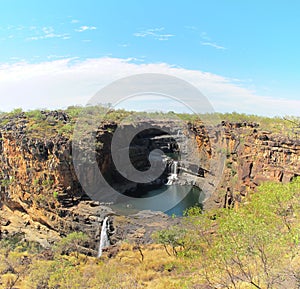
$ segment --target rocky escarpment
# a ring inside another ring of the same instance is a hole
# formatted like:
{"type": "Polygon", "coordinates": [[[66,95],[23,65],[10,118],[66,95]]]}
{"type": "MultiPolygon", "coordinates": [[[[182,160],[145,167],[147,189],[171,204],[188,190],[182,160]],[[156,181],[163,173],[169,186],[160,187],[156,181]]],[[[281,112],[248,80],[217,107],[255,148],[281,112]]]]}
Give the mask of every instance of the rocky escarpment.
{"type": "Polygon", "coordinates": [[[300,175],[300,140],[295,137],[291,138],[283,135],[273,133],[270,131],[261,130],[258,124],[254,123],[235,123],[223,122],[222,125],[224,129],[224,136],[222,139],[223,147],[226,158],[222,181],[207,205],[212,206],[219,205],[217,206],[229,207],[240,202],[243,198],[257,187],[261,183],[267,181],[281,182],[285,183],[300,175]]]}
{"type": "MultiPolygon", "coordinates": [[[[86,224],[91,224],[91,219],[98,214],[94,212],[87,214],[82,213],[82,218],[78,218],[75,214],[80,214],[80,208],[77,213],[69,209],[78,203],[83,194],[79,184],[76,180],[71,158],[71,144],[69,139],[63,136],[49,132],[49,137],[36,137],[29,132],[30,121],[24,113],[13,117],[2,126],[1,135],[0,173],[1,177],[1,216],[2,222],[1,235],[19,231],[28,231],[27,238],[37,241],[48,242],[53,242],[61,236],[73,230],[80,230],[83,225],[86,231],[95,230],[86,224]]],[[[49,130],[58,122],[66,124],[70,121],[65,113],[52,112],[43,114],[49,119],[50,126],[49,130]]],[[[38,128],[41,132],[44,128],[38,128]]]]}
{"type": "MultiPolygon", "coordinates": [[[[1,207],[0,214],[1,236],[22,232],[26,234],[26,239],[39,242],[46,247],[72,231],[84,231],[90,238],[89,248],[97,248],[102,220],[107,214],[114,215],[109,209],[96,202],[90,200],[82,188],[77,178],[72,161],[72,135],[63,133],[59,130],[73,123],[66,113],[57,111],[51,112],[42,111],[38,121],[33,122],[24,112],[13,116],[9,115],[2,119],[0,146],[0,165],[1,207]]],[[[126,183],[124,179],[115,169],[110,150],[112,135],[118,125],[113,122],[103,122],[96,130],[96,151],[98,167],[109,182],[122,189],[131,189],[137,184],[126,183]]],[[[114,240],[118,240],[118,235],[122,235],[126,240],[136,236],[131,232],[142,225],[138,222],[134,222],[139,218],[133,216],[130,222],[121,222],[123,227],[116,230],[117,234],[114,240]]],[[[148,166],[147,155],[147,149],[141,150],[142,146],[137,143],[135,150],[141,154],[134,154],[134,161],[137,165],[137,170],[148,166]]],[[[86,166],[83,170],[88,181],[97,185],[97,174],[86,166]]],[[[150,232],[156,227],[160,227],[157,220],[157,226],[152,225],[152,230],[146,230],[144,239],[140,242],[150,242],[150,232]]],[[[115,222],[119,222],[118,216],[114,216],[115,222]]],[[[149,223],[153,224],[153,220],[145,218],[149,223]]]]}
{"type": "MultiPolygon", "coordinates": [[[[1,207],[0,211],[1,237],[16,232],[24,232],[27,238],[41,243],[46,246],[73,231],[82,231],[90,236],[89,248],[96,248],[99,238],[101,222],[104,216],[110,214],[116,229],[113,239],[116,243],[119,239],[138,239],[142,242],[151,242],[150,233],[157,228],[164,226],[173,219],[158,214],[154,216],[150,214],[127,217],[115,216],[113,212],[88,198],[77,179],[72,160],[72,135],[65,133],[68,126],[72,125],[72,118],[63,112],[55,111],[53,112],[41,112],[42,122],[35,123],[24,113],[5,117],[0,127],[0,163],[1,207]]],[[[298,140],[286,138],[260,129],[259,125],[252,123],[233,123],[223,122],[221,126],[224,133],[220,134],[220,130],[211,128],[209,135],[202,123],[189,124],[190,134],[185,134],[198,142],[199,156],[198,164],[203,170],[203,175],[209,178],[209,168],[205,171],[206,165],[205,160],[214,160],[217,154],[214,150],[217,146],[226,157],[225,165],[220,173],[221,182],[216,187],[210,182],[215,191],[205,204],[207,208],[218,206],[228,207],[237,203],[253,189],[263,181],[268,180],[280,182],[287,182],[300,173],[300,144],[298,140]]],[[[105,121],[96,130],[97,146],[96,145],[98,167],[110,182],[121,188],[132,188],[135,184],[124,185],[125,180],[116,170],[111,157],[110,148],[113,133],[117,127],[117,123],[105,121]]],[[[151,146],[146,149],[142,146],[149,141],[150,137],[142,134],[136,142],[133,155],[136,159],[137,169],[143,169],[149,165],[146,157],[151,146]]],[[[95,171],[85,168],[86,177],[92,183],[97,183],[95,171]]],[[[170,124],[161,122],[162,129],[170,124]]]]}

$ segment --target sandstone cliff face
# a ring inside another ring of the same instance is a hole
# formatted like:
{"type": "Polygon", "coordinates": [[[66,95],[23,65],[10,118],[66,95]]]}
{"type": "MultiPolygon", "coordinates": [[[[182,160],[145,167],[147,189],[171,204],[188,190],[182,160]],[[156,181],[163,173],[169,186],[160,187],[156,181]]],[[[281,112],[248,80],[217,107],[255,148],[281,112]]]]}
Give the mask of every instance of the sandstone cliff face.
{"type": "MultiPolygon", "coordinates": [[[[88,199],[77,179],[72,161],[72,142],[70,138],[59,133],[54,129],[57,122],[68,125],[71,119],[64,112],[45,112],[44,117],[49,120],[49,128],[51,132],[42,136],[29,133],[30,119],[23,113],[5,121],[0,127],[0,182],[1,188],[0,221],[2,237],[6,234],[20,231],[25,232],[27,238],[41,243],[46,246],[72,231],[82,231],[88,234],[91,240],[90,247],[95,248],[99,237],[99,229],[103,215],[112,214],[108,209],[88,199]]],[[[206,208],[218,206],[228,207],[239,201],[250,191],[263,181],[268,180],[283,182],[288,182],[294,177],[300,175],[300,140],[292,140],[261,130],[256,124],[246,123],[229,123],[225,122],[222,124],[224,131],[224,135],[208,136],[201,124],[191,125],[190,129],[198,143],[199,149],[204,152],[204,158],[215,158],[212,151],[213,143],[218,143],[227,157],[221,183],[206,204],[206,208]]],[[[107,122],[100,127],[97,133],[97,138],[100,144],[97,153],[98,166],[108,179],[121,184],[123,180],[115,171],[109,151],[112,133],[117,127],[116,123],[107,122]]],[[[95,172],[90,171],[87,175],[91,182],[95,182],[95,172]]],[[[115,217],[117,222],[130,223],[130,221],[120,221],[120,217],[115,217]]],[[[119,228],[122,232],[133,231],[134,226],[129,230],[119,228]]],[[[139,160],[140,167],[146,165],[143,161],[139,160]]]]}
{"type": "Polygon", "coordinates": [[[258,124],[250,123],[233,123],[223,122],[224,132],[224,137],[222,138],[223,148],[227,158],[226,161],[222,181],[218,189],[209,203],[209,207],[216,205],[226,207],[232,206],[240,201],[245,196],[263,182],[267,181],[282,182],[288,182],[300,175],[300,140],[292,139],[267,131],[262,131],[258,124]]]}
{"type": "MultiPolygon", "coordinates": [[[[46,244],[45,239],[51,243],[69,232],[84,229],[87,233],[92,232],[94,236],[95,228],[100,227],[96,216],[100,213],[93,207],[87,212],[79,206],[79,200],[84,195],[78,182],[72,165],[71,152],[71,141],[62,135],[52,134],[47,138],[39,138],[29,135],[27,128],[29,122],[24,114],[20,114],[2,127],[1,138],[0,165],[1,187],[1,212],[2,225],[1,234],[23,231],[31,227],[26,237],[30,240],[38,241],[46,244]],[[73,209],[77,206],[78,210],[73,209]]],[[[55,116],[63,119],[67,123],[68,117],[62,113],[55,116]]]]}
{"type": "MultiPolygon", "coordinates": [[[[26,115],[22,113],[7,120],[0,128],[0,219],[1,237],[11,234],[23,232],[28,240],[36,241],[47,247],[52,243],[71,232],[76,231],[82,231],[90,236],[90,248],[97,248],[100,235],[101,223],[105,215],[109,214],[114,215],[112,211],[96,202],[89,199],[83,190],[77,178],[72,161],[72,138],[65,136],[57,131],[56,127],[58,120],[67,126],[70,122],[69,116],[62,112],[44,112],[45,123],[52,123],[45,133],[42,126],[35,129],[41,134],[31,132],[32,124],[26,115]]],[[[110,152],[110,148],[113,132],[117,126],[114,122],[106,122],[99,127],[96,134],[97,142],[97,160],[98,166],[101,171],[111,183],[127,188],[129,184],[124,184],[124,179],[115,169],[110,152]]],[[[133,233],[135,229],[142,227],[135,217],[130,221],[125,221],[122,228],[116,229],[117,234],[112,240],[118,240],[122,234],[126,239],[141,238],[133,233]]],[[[92,183],[97,184],[97,175],[94,170],[87,167],[83,167],[85,177],[92,183]]],[[[146,150],[141,156],[135,154],[136,162],[140,168],[148,165],[143,156],[148,155],[146,150]]],[[[149,242],[151,230],[148,229],[142,242],[149,242]]],[[[115,215],[114,219],[117,224],[123,219],[115,215]]],[[[152,223],[154,215],[148,221],[152,223]]],[[[158,220],[156,227],[160,227],[158,220]]],[[[152,226],[153,231],[156,226],[152,226]]]]}

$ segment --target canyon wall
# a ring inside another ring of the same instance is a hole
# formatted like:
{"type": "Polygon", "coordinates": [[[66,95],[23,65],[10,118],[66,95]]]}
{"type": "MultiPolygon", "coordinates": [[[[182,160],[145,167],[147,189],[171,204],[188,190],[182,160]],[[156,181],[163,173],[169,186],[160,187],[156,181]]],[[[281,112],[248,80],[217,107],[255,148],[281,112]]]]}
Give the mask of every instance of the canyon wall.
{"type": "Polygon", "coordinates": [[[223,148],[226,155],[226,160],[223,173],[222,181],[207,205],[212,207],[216,206],[229,207],[239,203],[244,197],[252,191],[260,184],[267,181],[281,182],[285,183],[300,175],[300,140],[295,137],[291,138],[282,134],[274,133],[260,129],[259,124],[246,122],[238,123],[221,122],[224,129],[224,135],[222,138],[223,148]]]}
{"type": "MultiPolygon", "coordinates": [[[[72,137],[57,132],[54,127],[59,123],[67,126],[70,122],[70,118],[65,112],[53,112],[44,112],[45,119],[52,119],[49,128],[52,132],[39,135],[30,133],[31,120],[23,113],[4,120],[0,126],[0,174],[1,196],[0,221],[2,237],[15,232],[24,232],[27,239],[39,242],[46,246],[72,231],[83,231],[90,236],[90,247],[96,247],[95,243],[99,238],[100,223],[104,216],[113,212],[88,198],[77,179],[72,161],[72,137]]],[[[207,158],[215,158],[212,150],[215,143],[219,144],[226,158],[223,174],[220,183],[205,204],[206,208],[217,207],[230,207],[239,202],[262,182],[267,180],[279,182],[288,182],[300,174],[300,140],[292,139],[261,130],[258,124],[250,123],[235,123],[224,122],[220,125],[225,133],[207,136],[205,129],[201,123],[190,124],[190,133],[196,140],[200,150],[204,150],[207,158]]],[[[116,172],[110,154],[110,146],[112,135],[118,124],[111,122],[106,122],[101,125],[97,132],[97,138],[99,145],[97,149],[97,160],[99,168],[111,181],[121,185],[123,181],[122,177],[116,172]]],[[[85,173],[91,182],[97,182],[95,172],[85,168],[85,173]]],[[[116,216],[116,223],[126,223],[121,216],[116,216]]],[[[143,161],[139,160],[140,167],[146,165],[143,161]]],[[[199,162],[199,166],[203,168],[203,163],[199,162]]]]}

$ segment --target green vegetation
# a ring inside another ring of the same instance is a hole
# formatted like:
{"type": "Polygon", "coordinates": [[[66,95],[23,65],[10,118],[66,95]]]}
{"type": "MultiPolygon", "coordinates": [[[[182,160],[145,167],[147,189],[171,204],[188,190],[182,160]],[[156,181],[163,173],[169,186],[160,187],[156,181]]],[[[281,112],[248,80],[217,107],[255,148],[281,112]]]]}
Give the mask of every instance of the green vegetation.
{"type": "Polygon", "coordinates": [[[174,228],[162,230],[156,233],[153,237],[156,242],[163,244],[164,247],[166,252],[170,257],[172,255],[171,254],[168,249],[168,247],[172,247],[172,253],[174,256],[178,256],[178,248],[179,248],[181,252],[185,247],[184,236],[186,233],[186,231],[178,227],[172,227],[174,228]]]}
{"type": "Polygon", "coordinates": [[[155,233],[153,237],[157,244],[150,245],[130,244],[124,241],[119,247],[119,251],[115,257],[109,258],[104,254],[101,260],[80,254],[82,248],[88,240],[87,236],[79,232],[71,233],[46,252],[23,240],[23,236],[17,235],[10,240],[2,240],[0,245],[0,267],[1,277],[0,288],[148,288],[154,289],[173,288],[263,288],[299,288],[300,280],[300,257],[299,253],[300,237],[300,206],[299,202],[300,192],[300,178],[288,184],[267,183],[259,187],[259,191],[252,195],[241,205],[232,209],[219,209],[203,212],[197,207],[187,210],[181,224],[155,233]]]}
{"type": "MultiPolygon", "coordinates": [[[[88,242],[87,236],[79,232],[71,233],[46,252],[34,243],[27,242],[23,235],[17,234],[10,239],[3,239],[0,243],[0,288],[73,288],[191,288],[300,288],[300,258],[299,254],[300,238],[300,178],[287,185],[269,183],[262,186],[239,206],[231,209],[221,209],[202,212],[199,207],[190,208],[182,219],[182,224],[162,230],[152,235],[156,245],[129,244],[124,240],[115,256],[109,259],[105,254],[101,260],[82,254],[83,248],[88,242]]],[[[113,133],[114,129],[113,123],[126,123],[136,119],[180,119],[186,121],[196,121],[201,120],[217,125],[222,119],[231,122],[254,122],[259,124],[261,130],[271,131],[285,136],[296,137],[299,129],[299,118],[291,117],[284,119],[278,117],[272,118],[233,113],[229,114],[210,114],[197,116],[188,114],[132,112],[123,110],[114,110],[108,107],[100,106],[95,107],[91,106],[84,107],[72,106],[63,111],[58,110],[54,112],[37,110],[24,112],[20,109],[0,114],[0,126],[4,127],[12,124],[21,127],[30,138],[41,138],[60,135],[71,138],[78,119],[80,118],[79,132],[86,133],[96,123],[106,123],[106,132],[113,133]]],[[[48,177],[32,179],[34,186],[39,187],[39,192],[35,197],[33,203],[38,208],[55,208],[61,192],[54,189],[54,180],[48,177]]],[[[225,166],[230,172],[233,184],[237,179],[237,171],[230,157],[231,153],[223,149],[228,158],[225,166]]],[[[1,187],[13,186],[15,180],[2,175],[0,181],[1,187]]],[[[94,145],[100,150],[104,144],[99,142],[94,145]]]]}
{"type": "Polygon", "coordinates": [[[55,249],[55,250],[61,254],[63,253],[65,254],[71,252],[75,252],[77,259],[79,256],[80,248],[88,239],[88,237],[84,234],[81,232],[75,232],[71,233],[60,241],[57,245],[55,249]]]}
{"type": "MultiPolygon", "coordinates": [[[[199,261],[200,267],[194,265],[198,273],[192,283],[201,284],[215,288],[298,288],[300,269],[299,247],[300,243],[300,223],[299,219],[300,211],[299,199],[300,195],[300,178],[287,185],[269,183],[260,187],[259,192],[251,196],[249,200],[238,209],[225,209],[197,214],[191,213],[184,221],[186,230],[184,236],[178,231],[179,244],[186,244],[181,252],[182,256],[186,256],[185,261],[192,258],[199,261]]],[[[160,232],[168,239],[158,239],[163,244],[174,241],[173,229],[160,232]]]]}
{"type": "Polygon", "coordinates": [[[50,179],[45,179],[42,181],[42,185],[45,187],[51,187],[53,185],[54,181],[50,179]]]}
{"type": "MultiPolygon", "coordinates": [[[[63,238],[48,250],[43,250],[34,243],[26,241],[23,235],[17,234],[10,239],[0,240],[0,288],[34,288],[38,289],[71,288],[173,288],[241,288],[299,288],[300,284],[300,206],[299,202],[300,192],[300,179],[295,179],[292,183],[283,185],[270,183],[260,186],[258,191],[245,199],[244,203],[231,209],[221,209],[202,212],[198,206],[187,210],[180,225],[167,228],[152,235],[156,245],[129,244],[125,239],[120,245],[119,250],[113,258],[108,258],[105,251],[101,260],[82,254],[84,247],[89,240],[82,232],[75,232],[63,238]]],[[[127,122],[144,118],[157,119],[174,119],[179,118],[185,121],[198,121],[198,116],[186,114],[133,112],[101,106],[94,107],[90,106],[84,107],[72,106],[63,111],[52,112],[36,110],[24,112],[20,109],[0,114],[0,127],[12,124],[21,127],[29,137],[38,138],[60,135],[71,138],[78,119],[80,118],[79,132],[87,133],[94,123],[105,123],[107,132],[114,133],[114,123],[127,122]]],[[[231,122],[258,122],[261,130],[276,132],[286,136],[295,137],[295,123],[277,117],[272,118],[233,113],[229,114],[200,115],[200,119],[211,121],[217,125],[222,119],[231,122]]],[[[38,208],[55,208],[61,193],[56,187],[53,178],[44,176],[33,179],[33,185],[39,189],[33,203],[38,208]]],[[[237,171],[232,160],[228,159],[226,165],[230,172],[233,183],[237,181],[237,171]]],[[[14,178],[1,175],[0,186],[5,187],[13,186],[14,178]]],[[[104,144],[97,142],[96,147],[100,150],[104,144]]],[[[229,159],[231,153],[223,149],[229,159]]],[[[289,117],[297,123],[300,119],[289,117]]]]}
{"type": "Polygon", "coordinates": [[[56,191],[53,192],[53,197],[56,199],[58,199],[59,193],[56,191]]]}
{"type": "Polygon", "coordinates": [[[74,127],[73,125],[69,123],[70,124],[64,124],[66,125],[62,126],[58,129],[57,130],[58,134],[65,135],[71,135],[73,133],[74,127]]]}
{"type": "Polygon", "coordinates": [[[43,115],[41,111],[37,109],[38,110],[32,110],[25,113],[26,116],[30,119],[32,119],[36,121],[41,121],[46,119],[45,115],[44,114],[43,115]]]}
{"type": "Polygon", "coordinates": [[[12,183],[13,185],[14,179],[13,177],[9,177],[11,178],[6,179],[8,178],[0,180],[0,185],[6,187],[6,186],[10,186],[12,183]]]}
{"type": "Polygon", "coordinates": [[[22,108],[17,108],[8,113],[10,117],[13,117],[18,115],[22,113],[22,108]]]}
{"type": "Polygon", "coordinates": [[[59,134],[71,138],[77,121],[80,117],[80,124],[76,130],[82,130],[83,133],[92,128],[94,124],[100,124],[104,122],[128,123],[142,119],[179,120],[190,122],[202,121],[206,124],[217,125],[223,120],[231,122],[251,122],[260,124],[260,129],[282,134],[294,138],[296,134],[300,134],[300,128],[296,125],[300,122],[299,117],[289,117],[285,118],[277,117],[266,117],[254,115],[250,115],[233,112],[234,113],[225,113],[199,114],[175,113],[171,111],[167,113],[163,112],[139,112],[127,111],[123,109],[114,109],[107,105],[97,106],[71,106],[64,110],[57,110],[56,113],[63,113],[67,115],[68,120],[64,121],[59,118],[54,117],[53,112],[45,110],[33,110],[24,112],[19,108],[7,113],[0,113],[0,126],[4,126],[13,121],[17,123],[21,122],[23,117],[27,119],[26,128],[26,133],[32,137],[41,138],[52,136],[59,134]]]}

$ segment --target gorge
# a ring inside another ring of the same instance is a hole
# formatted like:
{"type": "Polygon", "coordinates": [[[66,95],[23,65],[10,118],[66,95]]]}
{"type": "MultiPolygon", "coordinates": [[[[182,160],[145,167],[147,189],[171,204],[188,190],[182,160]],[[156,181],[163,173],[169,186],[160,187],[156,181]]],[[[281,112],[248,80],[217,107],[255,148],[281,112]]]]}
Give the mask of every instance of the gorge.
{"type": "MultiPolygon", "coordinates": [[[[2,238],[21,232],[26,239],[40,243],[43,247],[48,247],[67,234],[74,231],[82,231],[90,237],[87,247],[92,249],[92,254],[96,255],[100,243],[99,220],[104,223],[108,214],[116,230],[110,239],[112,245],[123,239],[134,240],[138,239],[145,243],[151,242],[151,232],[177,221],[158,212],[132,212],[131,216],[124,216],[117,214],[107,206],[89,198],[78,180],[72,161],[72,132],[71,128],[77,118],[68,111],[41,111],[34,114],[21,112],[2,116],[0,128],[0,158],[1,190],[0,229],[2,238]]],[[[263,129],[259,124],[250,121],[222,122],[208,129],[199,121],[186,121],[188,129],[179,133],[177,129],[169,136],[162,132],[170,129],[170,124],[163,119],[155,122],[158,129],[146,130],[136,136],[131,145],[131,158],[135,168],[142,171],[149,168],[149,150],[160,147],[166,155],[166,169],[160,179],[146,185],[134,183],[125,179],[116,169],[110,153],[110,149],[113,133],[118,128],[118,120],[105,120],[99,127],[96,133],[97,143],[96,149],[98,166],[107,181],[113,187],[130,196],[135,196],[141,192],[152,191],[166,187],[181,188],[185,185],[195,186],[192,192],[192,203],[200,199],[205,209],[220,207],[234,207],[263,181],[288,182],[300,174],[300,141],[292,136],[285,136],[263,129]],[[184,161],[177,158],[178,143],[184,153],[184,142],[176,141],[176,135],[182,133],[181,139],[189,138],[196,142],[198,150],[198,158],[187,157],[184,161]],[[224,155],[224,165],[219,167],[218,155],[224,155]],[[209,197],[202,195],[197,188],[209,193],[209,197]],[[214,183],[216,174],[221,180],[214,183]]],[[[87,167],[83,167],[88,182],[97,184],[97,175],[87,167]]]]}

